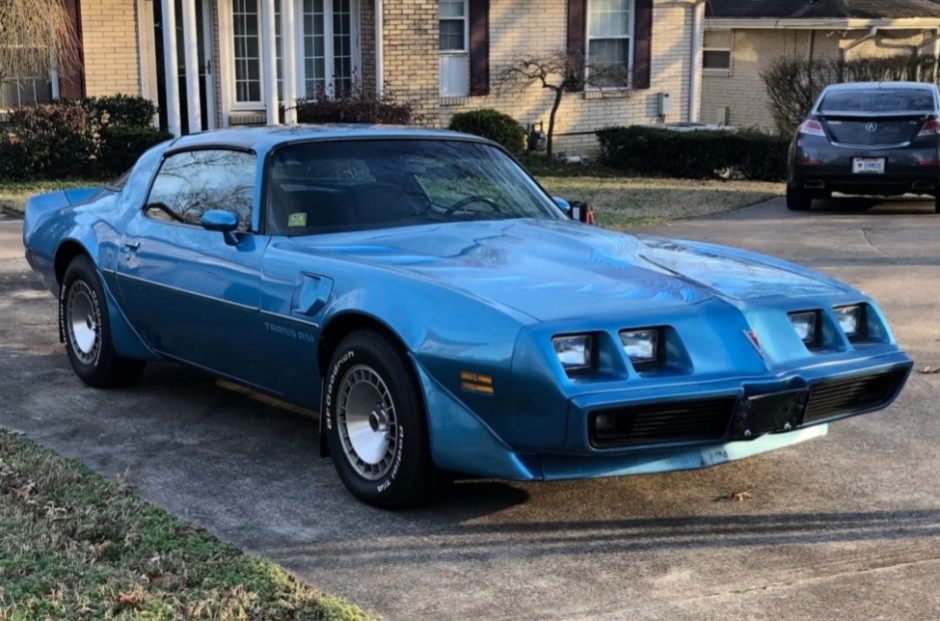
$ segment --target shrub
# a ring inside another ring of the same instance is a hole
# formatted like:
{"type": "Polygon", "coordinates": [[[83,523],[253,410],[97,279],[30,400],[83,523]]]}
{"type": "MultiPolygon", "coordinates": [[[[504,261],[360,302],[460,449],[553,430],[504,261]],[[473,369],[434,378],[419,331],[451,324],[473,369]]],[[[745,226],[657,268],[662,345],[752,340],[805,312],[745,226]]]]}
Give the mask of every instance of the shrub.
{"type": "Polygon", "coordinates": [[[481,109],[456,114],[452,117],[449,128],[453,130],[483,137],[498,143],[514,154],[520,154],[525,150],[526,136],[524,128],[511,117],[492,109],[481,109]]]}
{"type": "Polygon", "coordinates": [[[106,97],[56,101],[48,103],[23,106],[12,110],[0,136],[0,177],[20,178],[43,177],[83,176],[98,174],[111,175],[123,172],[144,150],[170,137],[150,126],[157,110],[150,100],[134,96],[116,95],[106,97]]]}
{"type": "Polygon", "coordinates": [[[150,127],[157,113],[157,107],[149,100],[143,97],[118,94],[107,96],[86,98],[80,101],[89,113],[102,125],[120,125],[130,127],[150,127]]]}
{"type": "Polygon", "coordinates": [[[831,84],[844,82],[908,80],[933,82],[937,60],[930,56],[896,56],[883,58],[861,58],[849,61],[834,59],[817,59],[812,61],[791,57],[782,57],[774,61],[768,70],[761,74],[769,95],[771,112],[778,133],[789,136],[794,132],[802,117],[808,114],[823,88],[831,84]]]}
{"type": "Polygon", "coordinates": [[[706,178],[734,172],[754,180],[781,180],[786,178],[788,139],[755,131],[733,131],[708,130],[681,132],[664,129],[633,126],[601,129],[597,133],[605,160],[610,166],[632,173],[690,178],[706,178]]]}
{"type": "Polygon", "coordinates": [[[97,147],[97,128],[81,105],[75,102],[57,102],[24,106],[9,111],[5,140],[18,157],[9,176],[24,177],[32,175],[47,176],[68,176],[87,172],[88,161],[94,157],[97,147]]]}
{"type": "Polygon", "coordinates": [[[388,95],[379,96],[359,91],[331,99],[322,93],[311,99],[298,101],[296,109],[299,123],[322,123],[389,124],[407,125],[418,120],[412,104],[396,102],[388,95]]]}
{"type": "Polygon", "coordinates": [[[100,145],[96,164],[98,169],[103,176],[117,176],[128,170],[145,151],[162,142],[172,138],[171,134],[152,127],[129,127],[121,125],[112,125],[102,129],[100,133],[100,145]]]}

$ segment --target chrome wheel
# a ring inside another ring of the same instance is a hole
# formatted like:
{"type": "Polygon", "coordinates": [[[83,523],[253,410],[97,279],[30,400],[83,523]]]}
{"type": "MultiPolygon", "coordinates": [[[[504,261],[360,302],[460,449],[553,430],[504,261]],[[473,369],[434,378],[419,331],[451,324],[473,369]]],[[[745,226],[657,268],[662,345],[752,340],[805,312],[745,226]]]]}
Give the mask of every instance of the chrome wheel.
{"type": "Polygon", "coordinates": [[[95,295],[87,284],[81,280],[76,280],[69,289],[66,305],[66,325],[69,332],[69,343],[76,358],[83,364],[93,364],[97,358],[101,343],[100,324],[100,311],[95,301],[95,295]]]}
{"type": "Polygon", "coordinates": [[[359,475],[369,480],[379,480],[391,470],[400,440],[400,434],[393,400],[384,380],[371,366],[360,364],[349,369],[343,377],[339,387],[336,411],[339,435],[346,458],[359,475]]]}

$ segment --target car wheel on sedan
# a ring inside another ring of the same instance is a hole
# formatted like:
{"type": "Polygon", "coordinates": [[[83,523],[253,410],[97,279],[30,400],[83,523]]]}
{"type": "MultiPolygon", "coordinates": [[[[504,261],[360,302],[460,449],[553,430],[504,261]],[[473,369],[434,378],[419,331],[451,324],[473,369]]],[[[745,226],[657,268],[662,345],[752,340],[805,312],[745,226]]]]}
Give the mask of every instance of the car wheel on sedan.
{"type": "Polygon", "coordinates": [[[940,195],[936,195],[938,196],[935,196],[935,213],[936,213],[940,214],[940,195]]]}
{"type": "Polygon", "coordinates": [[[803,190],[788,185],[786,192],[786,205],[789,210],[796,211],[807,211],[811,209],[813,199],[811,194],[803,190]]]}
{"type": "Polygon", "coordinates": [[[326,385],[326,430],[329,449],[340,478],[353,495],[368,503],[385,508],[403,508],[416,505],[428,499],[441,479],[431,459],[425,411],[416,378],[411,371],[411,362],[400,349],[380,334],[370,331],[360,331],[347,336],[336,349],[329,364],[326,385]]]}
{"type": "Polygon", "coordinates": [[[66,270],[61,287],[59,306],[60,319],[69,359],[74,371],[83,382],[96,388],[110,388],[129,384],[139,379],[146,365],[143,361],[125,358],[119,355],[114,349],[105,294],[93,264],[86,256],[79,256],[72,261],[66,270]]]}

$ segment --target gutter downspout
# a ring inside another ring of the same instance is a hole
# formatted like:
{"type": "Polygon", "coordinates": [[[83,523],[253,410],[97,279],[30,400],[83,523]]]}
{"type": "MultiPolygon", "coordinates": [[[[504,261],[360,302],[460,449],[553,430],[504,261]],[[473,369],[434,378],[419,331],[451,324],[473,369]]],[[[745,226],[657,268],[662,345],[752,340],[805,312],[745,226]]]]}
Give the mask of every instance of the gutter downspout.
{"type": "Polygon", "coordinates": [[[375,38],[375,78],[376,82],[375,87],[377,96],[382,97],[384,93],[384,4],[383,0],[375,0],[375,38]]]}
{"type": "Polygon", "coordinates": [[[703,59],[702,61],[704,28],[705,0],[693,0],[691,5],[692,17],[692,34],[690,80],[689,78],[690,91],[688,117],[689,122],[697,123],[700,117],[702,89],[703,59]]]}

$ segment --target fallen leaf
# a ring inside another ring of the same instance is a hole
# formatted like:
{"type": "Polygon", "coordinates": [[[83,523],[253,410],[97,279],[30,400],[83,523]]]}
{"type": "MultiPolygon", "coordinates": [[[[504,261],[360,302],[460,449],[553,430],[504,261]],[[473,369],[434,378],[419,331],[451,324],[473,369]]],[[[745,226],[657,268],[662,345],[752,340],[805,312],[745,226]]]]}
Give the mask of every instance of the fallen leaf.
{"type": "Polygon", "coordinates": [[[750,491],[745,491],[733,492],[729,494],[720,496],[714,499],[716,502],[723,501],[738,502],[742,502],[753,499],[753,497],[750,491]]]}
{"type": "Polygon", "coordinates": [[[934,374],[940,374],[940,368],[934,368],[930,366],[926,366],[921,370],[918,372],[925,375],[934,374]]]}

